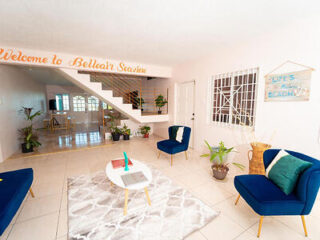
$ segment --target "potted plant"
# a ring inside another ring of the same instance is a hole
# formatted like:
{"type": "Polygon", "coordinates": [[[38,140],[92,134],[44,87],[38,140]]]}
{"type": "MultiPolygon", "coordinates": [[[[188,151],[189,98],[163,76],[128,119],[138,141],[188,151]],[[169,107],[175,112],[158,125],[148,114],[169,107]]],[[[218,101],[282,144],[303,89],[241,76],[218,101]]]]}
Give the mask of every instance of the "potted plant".
{"type": "Polygon", "coordinates": [[[23,154],[24,153],[33,152],[34,148],[36,148],[40,146],[41,144],[38,140],[38,136],[34,133],[33,128],[33,121],[35,117],[41,115],[41,113],[42,112],[38,111],[33,114],[32,113],[33,108],[29,108],[23,107],[23,109],[21,110],[24,114],[25,115],[25,119],[29,122],[29,126],[26,127],[19,130],[22,140],[23,138],[23,142],[21,145],[23,154]]]}
{"type": "MultiPolygon", "coordinates": [[[[210,152],[211,153],[201,155],[201,157],[210,157],[210,162],[212,162],[213,163],[211,167],[213,172],[213,177],[219,180],[223,180],[226,176],[229,170],[228,164],[227,161],[227,155],[231,152],[232,152],[234,148],[232,147],[227,149],[222,141],[219,143],[219,147],[211,147],[206,140],[205,143],[208,148],[210,152]]],[[[241,169],[241,170],[245,169],[243,165],[238,163],[232,162],[233,165],[241,169]]]]}
{"type": "Polygon", "coordinates": [[[166,104],[168,103],[166,99],[165,99],[163,95],[160,94],[160,96],[159,94],[155,100],[155,103],[158,108],[159,108],[158,113],[159,114],[161,114],[162,113],[161,108],[166,104]]]}
{"type": "Polygon", "coordinates": [[[145,138],[149,138],[149,133],[151,129],[150,126],[146,125],[140,127],[140,132],[143,136],[145,138]]]}
{"type": "Polygon", "coordinates": [[[137,105],[140,105],[140,108],[143,113],[144,108],[143,110],[143,105],[145,102],[143,98],[141,97],[142,98],[136,97],[135,98],[135,103],[136,101],[137,105]]]}
{"type": "Polygon", "coordinates": [[[117,116],[112,114],[108,114],[110,126],[110,131],[112,136],[112,140],[115,141],[119,141],[121,134],[121,129],[116,126],[115,120],[119,119],[118,118],[117,116]]]}
{"type": "Polygon", "coordinates": [[[123,140],[130,140],[130,137],[131,131],[125,123],[123,127],[121,130],[121,132],[123,136],[123,140]]]}

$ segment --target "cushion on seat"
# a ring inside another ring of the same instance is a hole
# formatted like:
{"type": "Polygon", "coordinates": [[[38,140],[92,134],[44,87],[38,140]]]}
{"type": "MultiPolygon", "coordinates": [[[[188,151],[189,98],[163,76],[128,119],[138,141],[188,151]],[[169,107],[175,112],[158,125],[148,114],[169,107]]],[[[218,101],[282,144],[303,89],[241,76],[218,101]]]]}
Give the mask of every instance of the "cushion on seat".
{"type": "Polygon", "coordinates": [[[0,178],[3,179],[0,183],[0,236],[4,232],[6,228],[10,223],[12,219],[15,215],[26,195],[32,184],[33,180],[33,170],[30,168],[26,169],[23,169],[4,173],[0,173],[0,178]]]}
{"type": "Polygon", "coordinates": [[[303,211],[305,203],[301,201],[292,193],[287,195],[270,180],[263,175],[241,175],[234,178],[234,184],[236,188],[240,194],[253,209],[257,213],[262,216],[275,215],[300,215],[303,211]]]}
{"type": "Polygon", "coordinates": [[[178,153],[184,151],[186,151],[188,147],[186,145],[175,140],[164,140],[157,143],[157,148],[160,150],[165,152],[169,154],[173,154],[178,153]]]}

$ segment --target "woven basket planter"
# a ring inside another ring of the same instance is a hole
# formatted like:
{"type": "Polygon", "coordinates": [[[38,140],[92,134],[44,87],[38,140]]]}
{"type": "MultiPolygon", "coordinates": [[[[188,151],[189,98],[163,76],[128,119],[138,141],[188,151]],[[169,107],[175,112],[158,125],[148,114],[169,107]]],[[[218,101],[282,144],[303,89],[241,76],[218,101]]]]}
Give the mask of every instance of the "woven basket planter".
{"type": "Polygon", "coordinates": [[[252,148],[253,149],[248,151],[249,167],[249,174],[254,174],[265,175],[265,169],[263,161],[263,154],[266,150],[271,148],[271,145],[263,143],[255,142],[254,142],[250,144],[252,148]],[[250,153],[252,153],[251,159],[250,157],[250,153]]]}

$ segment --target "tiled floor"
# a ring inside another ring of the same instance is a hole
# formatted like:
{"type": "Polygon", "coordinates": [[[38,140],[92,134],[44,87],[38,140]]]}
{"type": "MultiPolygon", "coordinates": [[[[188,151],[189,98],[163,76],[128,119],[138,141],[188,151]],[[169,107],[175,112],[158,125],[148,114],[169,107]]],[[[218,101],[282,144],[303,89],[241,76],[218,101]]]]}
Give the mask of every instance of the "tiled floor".
{"type": "MultiPolygon", "coordinates": [[[[100,148],[86,149],[70,152],[65,152],[43,156],[8,160],[0,164],[0,172],[29,167],[34,168],[35,176],[33,187],[36,198],[27,197],[16,216],[4,234],[0,238],[2,240],[66,240],[68,228],[67,223],[67,193],[66,182],[68,177],[83,174],[92,173],[104,169],[108,161],[114,158],[122,156],[122,152],[126,151],[130,157],[140,160],[159,169],[165,174],[187,189],[214,209],[221,211],[220,215],[205,227],[189,236],[187,240],[202,240],[221,239],[226,240],[230,239],[245,240],[255,239],[258,226],[258,217],[241,198],[239,204],[235,207],[236,192],[233,186],[233,176],[238,174],[235,168],[231,168],[228,178],[220,183],[211,177],[209,161],[199,157],[199,152],[189,151],[189,159],[185,161],[184,154],[179,154],[174,157],[174,165],[170,167],[168,155],[163,154],[157,160],[155,146],[156,138],[145,139],[141,138],[134,138],[129,141],[122,141],[108,145],[101,146],[100,148]]],[[[309,238],[304,237],[302,225],[299,217],[266,217],[263,223],[261,239],[274,240],[293,239],[320,239],[320,201],[318,197],[311,215],[306,217],[309,234],[309,238]]]]}
{"type": "Polygon", "coordinates": [[[29,153],[21,153],[20,149],[14,154],[9,158],[12,159],[41,155],[49,153],[67,151],[84,148],[88,148],[102,145],[110,143],[104,139],[103,133],[99,131],[99,127],[98,124],[76,124],[72,129],[68,130],[55,130],[54,132],[44,129],[38,130],[37,133],[39,137],[39,141],[42,145],[33,152],[29,153]]]}

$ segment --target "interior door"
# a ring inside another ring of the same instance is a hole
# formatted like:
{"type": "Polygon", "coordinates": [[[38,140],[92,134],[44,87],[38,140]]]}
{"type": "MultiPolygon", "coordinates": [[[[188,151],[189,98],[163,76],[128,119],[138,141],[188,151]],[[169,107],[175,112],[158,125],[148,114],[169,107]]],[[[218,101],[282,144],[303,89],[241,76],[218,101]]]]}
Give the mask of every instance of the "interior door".
{"type": "Polygon", "coordinates": [[[178,125],[182,125],[187,126],[191,128],[191,133],[190,142],[189,146],[192,147],[194,146],[194,121],[195,117],[194,110],[194,105],[195,85],[195,81],[188,81],[190,82],[186,82],[178,84],[177,93],[177,99],[176,124],[178,125]]]}

